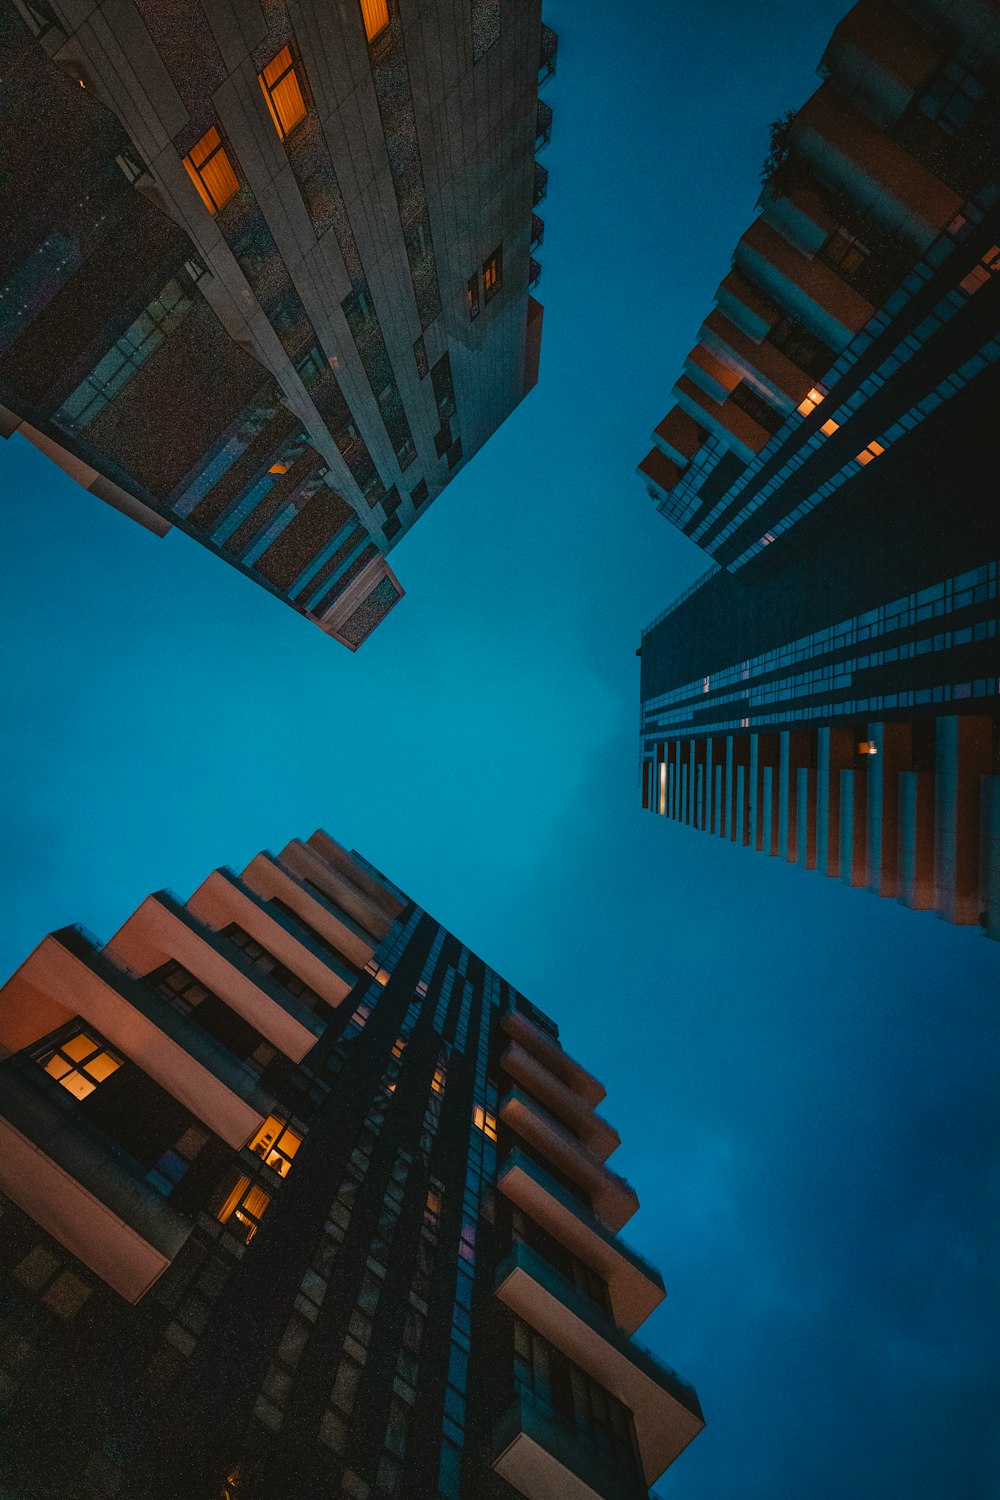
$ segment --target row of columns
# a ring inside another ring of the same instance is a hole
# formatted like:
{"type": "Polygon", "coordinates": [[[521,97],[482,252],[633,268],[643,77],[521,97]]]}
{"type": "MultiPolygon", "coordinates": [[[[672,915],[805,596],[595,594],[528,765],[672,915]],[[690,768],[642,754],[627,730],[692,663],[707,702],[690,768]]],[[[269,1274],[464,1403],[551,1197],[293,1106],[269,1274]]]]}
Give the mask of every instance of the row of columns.
{"type": "Polygon", "coordinates": [[[933,770],[914,770],[914,726],[906,722],[869,723],[864,740],[852,726],[670,740],[659,745],[643,767],[643,805],[661,815],[899,901],[912,909],[933,909],[950,922],[973,925],[981,921],[990,935],[1000,939],[1000,776],[993,774],[994,720],[985,716],[945,715],[933,722],[933,770]]]}

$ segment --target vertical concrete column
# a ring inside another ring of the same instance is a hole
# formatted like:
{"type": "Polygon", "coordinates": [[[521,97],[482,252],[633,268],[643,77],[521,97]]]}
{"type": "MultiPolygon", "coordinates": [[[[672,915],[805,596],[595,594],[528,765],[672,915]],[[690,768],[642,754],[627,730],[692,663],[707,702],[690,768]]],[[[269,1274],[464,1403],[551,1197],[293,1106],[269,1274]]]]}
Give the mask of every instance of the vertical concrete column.
{"type": "Polygon", "coordinates": [[[984,930],[988,936],[1000,941],[1000,775],[982,776],[980,783],[981,835],[980,860],[980,899],[984,930]]]}
{"type": "Polygon", "coordinates": [[[864,886],[867,873],[867,779],[864,771],[852,769],[840,771],[840,809],[839,832],[840,878],[850,886],[864,886]]]}
{"type": "Polygon", "coordinates": [[[795,830],[795,860],[801,867],[811,870],[816,868],[816,771],[808,766],[800,766],[796,773],[795,811],[796,815],[795,830]]]}
{"type": "Polygon", "coordinates": [[[732,839],[734,835],[733,823],[734,813],[734,770],[735,766],[734,749],[734,736],[728,735],[725,742],[725,768],[724,773],[722,825],[720,831],[722,837],[732,839]]]}
{"type": "Polygon", "coordinates": [[[898,900],[906,907],[917,910],[928,910],[934,906],[934,777],[932,772],[903,771],[898,777],[898,900]]]}
{"type": "Polygon", "coordinates": [[[777,851],[778,818],[776,775],[779,758],[779,737],[776,733],[755,735],[751,737],[751,797],[752,847],[773,854],[777,851]],[[774,774],[765,776],[766,771],[774,774]]]}
{"type": "Polygon", "coordinates": [[[713,812],[714,762],[713,756],[714,742],[710,737],[705,740],[704,806],[702,826],[703,831],[710,832],[712,828],[713,812]]]}
{"type": "Polygon", "coordinates": [[[703,738],[698,738],[692,741],[692,785],[694,796],[694,802],[691,820],[693,826],[701,830],[705,828],[707,749],[707,741],[703,738]]]}
{"type": "Polygon", "coordinates": [[[782,731],[780,735],[779,758],[778,853],[780,858],[795,862],[797,857],[796,808],[797,772],[800,767],[809,765],[812,753],[811,735],[804,731],[782,731]]]}
{"type": "Polygon", "coordinates": [[[869,890],[883,897],[895,897],[899,890],[898,850],[899,842],[898,813],[898,780],[900,773],[909,771],[912,765],[912,726],[908,723],[893,722],[868,724],[868,740],[876,752],[868,757],[867,771],[868,861],[867,884],[869,890]]]}
{"type": "Polygon", "coordinates": [[[935,906],[942,916],[956,924],[973,924],[979,921],[979,854],[980,830],[979,809],[980,779],[991,771],[993,721],[986,717],[949,715],[937,719],[935,758],[935,906]]]}
{"type": "Polygon", "coordinates": [[[665,807],[666,815],[676,820],[678,791],[677,782],[677,765],[676,742],[670,740],[665,747],[666,765],[667,769],[666,802],[665,807]]]}
{"type": "Polygon", "coordinates": [[[852,767],[854,759],[854,736],[851,727],[819,728],[817,737],[816,808],[816,868],[824,875],[835,879],[840,873],[840,771],[852,767]]]}
{"type": "Polygon", "coordinates": [[[750,842],[750,811],[748,803],[750,779],[751,737],[747,735],[732,736],[733,799],[729,819],[729,838],[745,846],[750,842]]]}
{"type": "Polygon", "coordinates": [[[724,764],[717,759],[714,770],[715,782],[713,792],[713,814],[712,831],[718,836],[723,836],[724,818],[724,764]]]}

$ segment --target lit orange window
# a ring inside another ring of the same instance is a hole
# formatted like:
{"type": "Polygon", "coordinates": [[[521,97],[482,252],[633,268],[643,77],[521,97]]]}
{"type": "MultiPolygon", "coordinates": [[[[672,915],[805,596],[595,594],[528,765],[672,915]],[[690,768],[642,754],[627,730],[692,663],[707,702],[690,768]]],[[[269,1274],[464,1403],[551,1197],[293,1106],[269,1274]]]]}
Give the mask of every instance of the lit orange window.
{"type": "Polygon", "coordinates": [[[274,1169],[283,1177],[288,1175],[294,1157],[301,1143],[302,1137],[295,1131],[286,1127],[284,1120],[272,1115],[265,1122],[250,1144],[250,1149],[263,1158],[266,1164],[274,1169]]]}
{"type": "Polygon", "coordinates": [[[878,751],[876,743],[871,741],[860,741],[857,746],[857,753],[861,755],[877,755],[878,751]]]}
{"type": "Polygon", "coordinates": [[[830,436],[839,429],[839,423],[830,418],[821,426],[821,432],[825,435],[830,436]]]}
{"type": "Polygon", "coordinates": [[[307,114],[307,108],[290,47],[286,45],[258,76],[275,127],[280,138],[284,139],[307,114]]]}
{"type": "Polygon", "coordinates": [[[397,1059],[402,1057],[406,1044],[404,1039],[400,1037],[395,1042],[392,1049],[392,1056],[397,1059]]]}
{"type": "Polygon", "coordinates": [[[482,271],[484,300],[487,304],[501,288],[503,271],[502,258],[502,246],[498,246],[483,264],[482,271]]]}
{"type": "Polygon", "coordinates": [[[81,1031],[74,1036],[46,1048],[35,1054],[35,1058],[49,1076],[57,1080],[61,1086],[77,1099],[84,1099],[121,1066],[121,1060],[85,1031],[81,1031]]]}
{"type": "Polygon", "coordinates": [[[811,413],[820,403],[824,399],[826,392],[820,387],[813,387],[799,405],[797,409],[799,413],[805,416],[811,413]]]}
{"type": "Polygon", "coordinates": [[[495,1142],[497,1138],[496,1118],[494,1114],[486,1110],[481,1105],[476,1105],[474,1109],[474,1123],[476,1127],[484,1132],[488,1139],[495,1142]]]}
{"type": "Polygon", "coordinates": [[[289,466],[278,461],[277,463],[270,465],[269,472],[276,475],[281,475],[287,473],[289,466]]]}
{"type": "Polygon", "coordinates": [[[248,1177],[241,1176],[218,1211],[217,1218],[222,1224],[233,1221],[241,1226],[240,1232],[246,1244],[250,1242],[259,1226],[260,1221],[271,1200],[269,1194],[259,1186],[253,1185],[248,1177]]]}
{"type": "Polygon", "coordinates": [[[361,0],[361,8],[368,41],[372,42],[385,30],[389,22],[388,7],[387,0],[361,0]]]}
{"type": "Polygon", "coordinates": [[[216,214],[238,189],[240,184],[230,161],[219,129],[213,126],[184,159],[184,165],[210,213],[216,214]]]}
{"type": "Polygon", "coordinates": [[[856,456],[859,463],[863,465],[867,465],[876,457],[881,455],[885,450],[883,445],[878,442],[873,440],[856,456]]]}
{"type": "Polygon", "coordinates": [[[438,1066],[435,1070],[432,1081],[432,1089],[434,1093],[442,1094],[444,1090],[445,1080],[445,1071],[442,1066],[438,1066]]]}

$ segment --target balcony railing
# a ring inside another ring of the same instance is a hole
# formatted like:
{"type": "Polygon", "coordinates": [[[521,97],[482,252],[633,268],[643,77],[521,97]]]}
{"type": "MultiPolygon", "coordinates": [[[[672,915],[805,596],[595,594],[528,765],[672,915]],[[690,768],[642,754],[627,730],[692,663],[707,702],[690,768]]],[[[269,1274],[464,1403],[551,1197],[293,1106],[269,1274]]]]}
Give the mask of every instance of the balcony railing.
{"type": "Polygon", "coordinates": [[[550,1466],[540,1473],[535,1454],[540,1447],[548,1456],[552,1467],[557,1466],[566,1472],[562,1488],[567,1494],[588,1492],[605,1500],[646,1500],[647,1488],[638,1476],[629,1475],[593,1444],[586,1435],[539,1397],[522,1389],[496,1425],[493,1437],[493,1468],[529,1500],[546,1500],[555,1493],[550,1466]]]}
{"type": "Polygon", "coordinates": [[[558,37],[555,31],[543,23],[541,29],[541,37],[538,80],[539,87],[556,72],[556,67],[558,44],[558,37]]]}
{"type": "Polygon", "coordinates": [[[542,271],[542,265],[536,260],[531,257],[529,268],[529,280],[528,287],[529,291],[535,289],[539,283],[542,271]]]}
{"type": "Polygon", "coordinates": [[[545,225],[541,217],[533,213],[531,221],[531,231],[530,250],[534,251],[540,247],[543,242],[545,225]]]}
{"type": "Polygon", "coordinates": [[[550,141],[551,137],[553,114],[551,107],[542,100],[538,100],[537,107],[535,147],[536,151],[541,149],[550,141]]]}
{"type": "Polygon", "coordinates": [[[536,161],[534,165],[534,177],[533,206],[537,207],[547,195],[548,170],[536,161]]]}

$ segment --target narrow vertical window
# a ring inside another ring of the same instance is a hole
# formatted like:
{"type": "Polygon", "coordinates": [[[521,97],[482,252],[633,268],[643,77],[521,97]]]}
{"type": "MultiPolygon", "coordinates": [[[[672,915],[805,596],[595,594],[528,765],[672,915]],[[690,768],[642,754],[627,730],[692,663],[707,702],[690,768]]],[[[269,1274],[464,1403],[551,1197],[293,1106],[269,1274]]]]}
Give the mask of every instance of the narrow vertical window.
{"type": "Polygon", "coordinates": [[[473,275],[469,280],[467,286],[467,303],[470,320],[474,320],[478,317],[480,309],[478,275],[473,275]]]}
{"type": "Polygon", "coordinates": [[[213,215],[219,211],[238,189],[240,184],[229,158],[222,136],[218,128],[213,126],[192,149],[184,159],[184,165],[206,207],[213,215]]]}
{"type": "Polygon", "coordinates": [[[306,116],[307,108],[290,46],[286,45],[259,74],[260,84],[279,138],[284,139],[306,116]]]}
{"type": "Polygon", "coordinates": [[[502,287],[502,246],[498,246],[484,263],[482,269],[484,293],[484,300],[487,304],[502,287]]]}
{"type": "Polygon", "coordinates": [[[361,0],[361,8],[368,41],[372,42],[385,30],[389,22],[388,7],[387,0],[361,0]]]}

